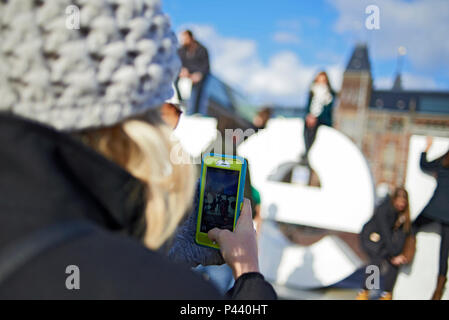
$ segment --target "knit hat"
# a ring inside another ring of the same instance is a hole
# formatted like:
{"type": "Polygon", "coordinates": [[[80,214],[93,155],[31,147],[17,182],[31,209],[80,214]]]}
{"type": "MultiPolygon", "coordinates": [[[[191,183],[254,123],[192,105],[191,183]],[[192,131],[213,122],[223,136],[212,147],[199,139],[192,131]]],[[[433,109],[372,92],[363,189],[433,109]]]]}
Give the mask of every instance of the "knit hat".
{"type": "Polygon", "coordinates": [[[177,53],[177,38],[171,29],[168,17],[162,13],[159,0],[44,0],[9,0],[0,2],[0,111],[9,112],[47,124],[60,130],[69,131],[112,125],[161,105],[173,95],[172,83],[180,68],[180,62],[177,53]],[[70,19],[77,19],[67,13],[77,14],[77,10],[71,12],[68,8],[79,9],[79,29],[71,28],[65,24],[70,19]]]}

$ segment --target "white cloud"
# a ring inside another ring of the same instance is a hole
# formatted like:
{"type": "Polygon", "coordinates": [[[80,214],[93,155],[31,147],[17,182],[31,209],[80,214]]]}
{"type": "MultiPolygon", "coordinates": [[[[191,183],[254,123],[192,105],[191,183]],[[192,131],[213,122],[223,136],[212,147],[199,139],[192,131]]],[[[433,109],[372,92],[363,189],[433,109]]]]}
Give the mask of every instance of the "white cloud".
{"type": "Polygon", "coordinates": [[[303,16],[293,19],[284,19],[277,21],[277,26],[279,29],[286,30],[297,33],[304,29],[316,28],[320,26],[321,22],[320,18],[312,16],[303,16]]]}
{"type": "Polygon", "coordinates": [[[284,20],[279,20],[277,23],[278,27],[282,29],[286,29],[291,31],[298,32],[301,30],[301,23],[299,19],[282,19],[284,20]]]}
{"type": "Polygon", "coordinates": [[[282,44],[298,44],[300,43],[300,39],[299,38],[296,34],[290,32],[280,31],[273,34],[272,38],[274,42],[282,44]]]}
{"type": "Polygon", "coordinates": [[[374,80],[374,88],[377,89],[384,90],[388,90],[392,88],[393,84],[393,78],[391,77],[379,77],[374,80]]]}
{"type": "MultiPolygon", "coordinates": [[[[438,85],[436,81],[431,77],[417,75],[405,72],[401,75],[402,83],[402,87],[407,90],[434,90],[438,89],[438,85]]],[[[375,80],[375,89],[391,89],[393,85],[394,77],[393,76],[389,77],[380,77],[375,80]]]]}
{"type": "Polygon", "coordinates": [[[437,83],[434,79],[430,77],[422,76],[406,73],[405,72],[402,76],[402,84],[405,89],[430,90],[435,90],[439,87],[437,83]]]}
{"type": "Polygon", "coordinates": [[[449,43],[448,39],[449,23],[449,2],[445,0],[417,0],[413,1],[397,0],[362,0],[358,1],[348,0],[328,0],[329,3],[337,8],[339,16],[333,29],[339,33],[348,32],[360,40],[370,40],[372,55],[374,59],[390,59],[397,56],[397,50],[399,46],[405,46],[408,52],[406,58],[414,67],[424,72],[443,72],[448,76],[449,62],[449,43]],[[379,7],[380,30],[366,30],[365,25],[365,20],[368,16],[365,12],[365,8],[373,3],[379,7]]]}
{"type": "MultiPolygon", "coordinates": [[[[212,72],[232,86],[245,92],[251,98],[259,103],[275,103],[289,105],[304,105],[310,83],[314,75],[320,70],[319,66],[303,64],[299,56],[294,51],[282,51],[271,56],[268,62],[264,63],[260,57],[257,44],[254,40],[231,37],[226,37],[220,34],[211,25],[200,25],[188,24],[182,28],[188,27],[193,31],[198,40],[208,48],[210,55],[212,72]]],[[[340,86],[343,68],[340,64],[334,64],[326,67],[332,84],[337,90],[340,86]]]]}

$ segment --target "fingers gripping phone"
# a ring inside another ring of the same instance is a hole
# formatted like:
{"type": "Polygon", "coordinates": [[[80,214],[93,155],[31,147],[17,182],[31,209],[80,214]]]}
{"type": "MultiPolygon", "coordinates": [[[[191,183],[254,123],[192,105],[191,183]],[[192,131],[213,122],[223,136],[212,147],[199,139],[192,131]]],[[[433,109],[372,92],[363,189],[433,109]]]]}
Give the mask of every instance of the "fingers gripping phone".
{"type": "Polygon", "coordinates": [[[219,245],[211,241],[207,236],[208,231],[216,227],[222,229],[234,230],[243,202],[244,189],[247,163],[243,157],[214,154],[207,154],[202,159],[200,187],[200,194],[198,210],[198,215],[195,239],[196,243],[200,245],[219,249],[219,245]]]}

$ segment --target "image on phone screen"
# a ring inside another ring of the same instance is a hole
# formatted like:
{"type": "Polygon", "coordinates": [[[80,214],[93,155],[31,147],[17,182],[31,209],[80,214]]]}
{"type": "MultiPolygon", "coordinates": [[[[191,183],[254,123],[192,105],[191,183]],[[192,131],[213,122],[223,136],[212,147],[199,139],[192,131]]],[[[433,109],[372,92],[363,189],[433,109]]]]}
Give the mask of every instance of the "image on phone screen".
{"type": "Polygon", "coordinates": [[[201,232],[207,233],[210,230],[216,227],[223,229],[233,230],[234,217],[236,208],[238,187],[239,175],[239,171],[233,170],[227,170],[210,167],[206,171],[206,179],[204,194],[201,223],[201,232]]]}

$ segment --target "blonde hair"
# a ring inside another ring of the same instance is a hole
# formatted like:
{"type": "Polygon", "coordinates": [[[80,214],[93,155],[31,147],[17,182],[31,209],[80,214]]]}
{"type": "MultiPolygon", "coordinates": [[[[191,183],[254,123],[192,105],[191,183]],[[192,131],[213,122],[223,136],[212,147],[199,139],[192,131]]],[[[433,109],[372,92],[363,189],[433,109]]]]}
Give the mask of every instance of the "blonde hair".
{"type": "Polygon", "coordinates": [[[152,111],[146,115],[146,120],[128,120],[112,127],[89,130],[82,133],[83,141],[103,155],[117,163],[146,184],[147,188],[147,199],[145,213],[147,227],[144,238],[144,242],[150,249],[157,249],[170,238],[186,211],[190,207],[194,190],[194,168],[189,164],[173,164],[170,160],[170,153],[174,143],[170,138],[171,130],[160,121],[159,115],[152,111]]]}

